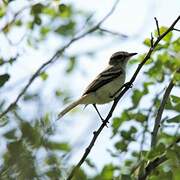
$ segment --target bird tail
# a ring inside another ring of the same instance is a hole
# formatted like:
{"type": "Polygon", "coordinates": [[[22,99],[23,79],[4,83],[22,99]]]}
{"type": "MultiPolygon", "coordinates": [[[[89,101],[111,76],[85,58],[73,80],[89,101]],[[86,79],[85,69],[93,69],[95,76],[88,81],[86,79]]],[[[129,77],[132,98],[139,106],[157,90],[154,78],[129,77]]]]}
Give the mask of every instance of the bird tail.
{"type": "Polygon", "coordinates": [[[74,108],[80,104],[83,104],[83,100],[84,100],[86,96],[82,96],[81,98],[74,102],[69,105],[58,114],[58,119],[62,118],[63,116],[74,108]]]}

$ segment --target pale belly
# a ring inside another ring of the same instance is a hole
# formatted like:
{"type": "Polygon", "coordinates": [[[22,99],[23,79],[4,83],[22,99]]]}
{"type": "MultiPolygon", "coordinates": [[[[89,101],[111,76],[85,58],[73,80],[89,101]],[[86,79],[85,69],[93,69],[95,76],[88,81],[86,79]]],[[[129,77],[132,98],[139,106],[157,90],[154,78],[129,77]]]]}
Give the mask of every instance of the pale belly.
{"type": "Polygon", "coordinates": [[[114,98],[118,96],[118,94],[115,95],[117,96],[111,97],[121,88],[125,81],[125,76],[122,76],[121,74],[121,76],[115,79],[111,82],[105,85],[100,88],[95,92],[90,93],[86,96],[88,97],[84,99],[84,103],[81,104],[103,104],[111,102],[111,101],[115,99],[114,98]]]}

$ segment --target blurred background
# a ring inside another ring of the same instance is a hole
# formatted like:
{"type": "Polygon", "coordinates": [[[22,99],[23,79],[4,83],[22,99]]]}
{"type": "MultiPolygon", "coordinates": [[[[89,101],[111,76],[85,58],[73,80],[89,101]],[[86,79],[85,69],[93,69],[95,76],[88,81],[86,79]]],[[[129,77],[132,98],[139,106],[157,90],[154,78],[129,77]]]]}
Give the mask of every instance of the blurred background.
{"type": "MultiPolygon", "coordinates": [[[[61,0],[46,1],[26,0],[0,0],[0,7],[0,101],[0,110],[2,114],[12,102],[14,104],[0,119],[0,165],[1,179],[7,179],[19,177],[21,179],[32,179],[36,177],[43,179],[65,179],[69,173],[72,166],[77,164],[93,136],[93,132],[102,124],[92,105],[85,107],[79,106],[58,121],[56,121],[57,115],[66,105],[81,96],[86,87],[107,64],[112,53],[119,51],[137,52],[138,54],[129,64],[127,70],[127,82],[131,78],[135,70],[149,48],[152,32],[155,41],[157,37],[156,23],[153,17],[157,17],[162,33],[166,30],[179,15],[180,0],[120,0],[115,6],[112,13],[105,19],[99,27],[95,27],[111,10],[116,1],[74,0],[65,1],[61,0]],[[69,43],[71,39],[85,33],[93,27],[97,28],[83,37],[74,41],[58,55],[56,53],[69,43]],[[50,60],[56,54],[57,56],[36,74],[33,80],[29,80],[43,64],[50,60]],[[28,83],[28,88],[17,98],[28,83]]],[[[150,152],[151,136],[155,117],[166,86],[180,63],[180,40],[178,31],[174,31],[167,36],[156,50],[150,60],[139,74],[133,86],[120,101],[107,128],[102,131],[87,160],[83,165],[83,170],[74,178],[81,179],[110,179],[121,174],[128,175],[137,162],[148,155],[141,152],[150,152]]],[[[160,146],[161,150],[176,137],[179,136],[179,115],[180,107],[179,88],[177,84],[171,92],[172,96],[165,110],[161,127],[160,146]],[[172,122],[168,119],[175,118],[172,122]]],[[[109,111],[112,103],[98,107],[104,118],[109,111]]],[[[163,175],[169,178],[180,177],[180,174],[174,175],[167,169],[161,171],[163,175]]],[[[175,27],[180,29],[180,21],[175,27]]]]}

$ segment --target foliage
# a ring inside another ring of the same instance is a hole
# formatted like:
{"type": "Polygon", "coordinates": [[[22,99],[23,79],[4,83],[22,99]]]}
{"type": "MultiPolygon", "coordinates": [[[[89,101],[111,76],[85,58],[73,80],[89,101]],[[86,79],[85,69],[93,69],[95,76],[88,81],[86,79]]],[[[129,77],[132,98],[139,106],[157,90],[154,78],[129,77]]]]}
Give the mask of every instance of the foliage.
{"type": "MultiPolygon", "coordinates": [[[[80,168],[73,178],[74,179],[104,180],[119,179],[125,180],[136,179],[144,173],[148,163],[164,155],[169,159],[154,169],[149,175],[149,180],[154,180],[162,178],[169,180],[176,180],[180,179],[179,166],[180,168],[180,150],[178,144],[174,144],[170,146],[180,136],[179,132],[180,112],[180,96],[175,92],[179,91],[180,79],[180,73],[176,71],[180,66],[180,39],[174,32],[170,32],[159,43],[152,56],[145,65],[143,69],[143,77],[139,87],[133,87],[131,91],[131,106],[123,111],[119,116],[113,118],[111,127],[112,131],[112,135],[110,140],[115,141],[114,147],[107,150],[113,160],[117,160],[121,157],[121,163],[113,163],[105,164],[100,171],[97,170],[96,163],[91,161],[91,159],[86,159],[85,164],[85,168],[80,168]],[[155,118],[163,96],[164,90],[173,77],[174,89],[169,97],[164,110],[160,128],[157,139],[157,145],[153,148],[150,147],[151,137],[155,118]],[[89,170],[94,171],[93,175],[88,174],[89,170]]],[[[22,108],[28,105],[37,109],[41,107],[42,100],[41,89],[30,91],[25,93],[19,106],[12,107],[10,112],[0,119],[1,137],[1,142],[5,148],[0,153],[1,162],[0,171],[0,179],[62,179],[66,177],[72,167],[69,162],[64,166],[64,157],[70,154],[72,149],[69,143],[55,138],[58,133],[58,129],[52,125],[52,121],[51,112],[47,111],[40,116],[32,115],[22,108]]],[[[11,68],[22,56],[17,49],[24,43],[27,48],[38,49],[45,43],[48,45],[48,39],[54,37],[62,44],[76,35],[81,29],[84,23],[87,29],[93,26],[94,22],[90,17],[90,13],[85,12],[75,9],[73,5],[69,4],[64,4],[57,0],[51,1],[39,1],[35,3],[30,3],[11,15],[10,8],[18,2],[15,0],[10,1],[4,1],[0,7],[0,20],[6,22],[0,30],[1,36],[6,37],[12,48],[14,46],[10,37],[13,31],[18,32],[23,29],[24,33],[19,39],[21,40],[15,43],[16,55],[12,54],[4,55],[0,53],[0,67],[6,72],[0,74],[0,90],[3,90],[11,79],[11,68]],[[5,20],[10,13],[12,18],[7,23],[5,20]]],[[[73,73],[78,67],[78,61],[81,54],[68,54],[63,53],[63,60],[66,60],[64,74],[73,75],[73,73]]],[[[70,94],[68,91],[58,88],[54,89],[55,99],[66,103],[70,94]]],[[[45,70],[38,74],[42,83],[46,84],[50,77],[48,72],[45,70]]],[[[9,100],[8,96],[0,98],[0,111],[3,112],[9,100]]],[[[144,55],[141,55],[132,61],[131,67],[142,61],[144,55]]],[[[151,39],[146,38],[143,44],[147,47],[151,47],[151,39]]],[[[168,28],[163,26],[159,30],[161,35],[168,28]]],[[[95,37],[104,36],[103,33],[94,33],[95,37]]],[[[157,29],[153,34],[154,38],[158,37],[157,29]]],[[[86,55],[93,56],[93,52],[87,52],[86,55]]],[[[44,102],[47,98],[43,98],[44,102]]]]}

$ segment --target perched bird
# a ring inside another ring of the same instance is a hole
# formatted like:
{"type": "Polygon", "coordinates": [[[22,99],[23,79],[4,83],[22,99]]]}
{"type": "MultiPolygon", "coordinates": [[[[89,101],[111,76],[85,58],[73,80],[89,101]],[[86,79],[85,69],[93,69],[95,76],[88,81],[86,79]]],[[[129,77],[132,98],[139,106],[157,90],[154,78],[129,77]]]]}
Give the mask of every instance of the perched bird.
{"type": "Polygon", "coordinates": [[[110,58],[109,63],[106,69],[99,74],[89,85],[86,89],[82,96],[80,98],[69,105],[59,113],[58,118],[58,119],[65,115],[67,113],[74,108],[79,105],[82,104],[86,105],[91,104],[94,106],[100,117],[102,120],[102,118],[96,106],[96,104],[103,104],[108,103],[112,101],[119,95],[121,87],[124,85],[126,73],[126,65],[129,59],[133,56],[137,54],[138,53],[130,53],[122,51],[121,51],[114,53],[110,58]]]}

